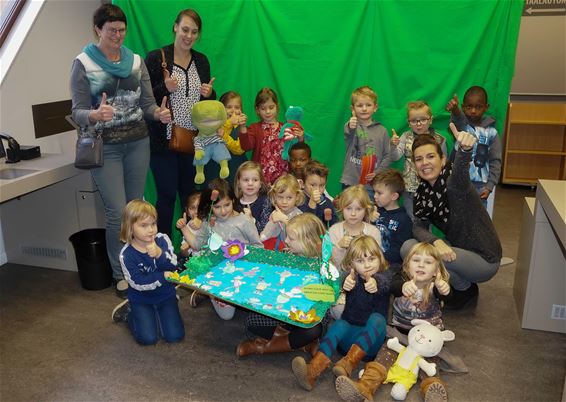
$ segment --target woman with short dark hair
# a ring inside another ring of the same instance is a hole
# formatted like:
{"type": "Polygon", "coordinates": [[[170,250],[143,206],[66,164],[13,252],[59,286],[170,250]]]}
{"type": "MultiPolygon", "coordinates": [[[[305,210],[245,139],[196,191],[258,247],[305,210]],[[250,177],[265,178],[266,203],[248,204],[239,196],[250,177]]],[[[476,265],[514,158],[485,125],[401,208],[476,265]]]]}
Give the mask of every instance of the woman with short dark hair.
{"type": "Polygon", "coordinates": [[[83,132],[93,135],[101,135],[103,140],[104,166],[91,169],[92,178],[99,191],[105,207],[107,249],[118,294],[125,299],[128,285],[123,275],[119,258],[119,254],[122,247],[119,238],[121,214],[126,204],[131,200],[143,197],[145,183],[149,162],[149,142],[147,126],[145,120],[158,120],[164,123],[170,122],[170,112],[161,100],[161,107],[157,105],[152,93],[149,76],[142,58],[123,45],[127,27],[127,20],[123,11],[115,5],[105,4],[98,8],[93,14],[93,25],[96,41],[86,46],[73,62],[70,82],[72,97],[72,116],[83,132]]]}

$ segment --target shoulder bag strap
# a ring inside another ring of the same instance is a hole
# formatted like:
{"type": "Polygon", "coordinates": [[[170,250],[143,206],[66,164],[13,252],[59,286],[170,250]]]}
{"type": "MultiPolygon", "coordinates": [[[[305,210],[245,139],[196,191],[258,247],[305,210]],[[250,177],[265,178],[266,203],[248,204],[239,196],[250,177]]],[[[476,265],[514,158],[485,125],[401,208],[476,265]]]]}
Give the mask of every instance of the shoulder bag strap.
{"type": "MultiPolygon", "coordinates": [[[[164,49],[162,48],[159,50],[161,51],[162,63],[161,65],[164,79],[164,86],[165,84],[165,79],[167,75],[168,70],[167,69],[167,63],[165,57],[164,49]]],[[[168,96],[167,104],[171,115],[171,119],[172,123],[174,121],[173,110],[170,100],[170,97],[168,96]]]]}

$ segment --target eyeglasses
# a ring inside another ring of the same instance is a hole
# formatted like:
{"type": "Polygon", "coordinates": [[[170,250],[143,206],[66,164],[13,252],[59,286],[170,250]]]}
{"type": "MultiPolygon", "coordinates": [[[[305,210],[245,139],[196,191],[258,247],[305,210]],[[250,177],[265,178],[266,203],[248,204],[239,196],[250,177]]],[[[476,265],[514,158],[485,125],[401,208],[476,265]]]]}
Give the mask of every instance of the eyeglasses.
{"type": "Polygon", "coordinates": [[[409,120],[409,124],[412,125],[416,126],[417,125],[423,125],[430,121],[430,118],[423,118],[419,119],[413,119],[409,120]]]}
{"type": "Polygon", "coordinates": [[[126,28],[117,29],[109,27],[107,27],[105,28],[110,35],[115,35],[119,33],[122,36],[124,36],[126,32],[126,28]]]}
{"type": "Polygon", "coordinates": [[[487,106],[484,104],[480,104],[472,105],[466,104],[462,106],[463,109],[467,111],[476,110],[480,110],[485,108],[487,106]]]}

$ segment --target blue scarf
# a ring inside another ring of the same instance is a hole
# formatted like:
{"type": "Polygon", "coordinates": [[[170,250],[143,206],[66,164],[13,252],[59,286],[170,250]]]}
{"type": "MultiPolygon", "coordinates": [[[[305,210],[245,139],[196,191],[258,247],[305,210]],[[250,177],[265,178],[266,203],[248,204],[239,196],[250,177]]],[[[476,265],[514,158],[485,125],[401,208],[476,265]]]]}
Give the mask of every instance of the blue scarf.
{"type": "Polygon", "coordinates": [[[91,43],[82,50],[97,64],[106,72],[120,78],[126,78],[131,74],[134,58],[133,52],[127,48],[123,46],[120,49],[120,62],[113,62],[109,61],[96,45],[91,43]]]}

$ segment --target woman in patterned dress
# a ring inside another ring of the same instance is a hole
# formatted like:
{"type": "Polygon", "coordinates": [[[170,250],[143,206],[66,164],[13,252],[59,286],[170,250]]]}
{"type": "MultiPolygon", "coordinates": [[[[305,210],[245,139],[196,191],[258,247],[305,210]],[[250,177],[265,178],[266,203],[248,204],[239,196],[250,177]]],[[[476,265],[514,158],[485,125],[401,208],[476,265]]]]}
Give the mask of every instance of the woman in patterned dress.
{"type": "MultiPolygon", "coordinates": [[[[186,9],[179,12],[173,25],[174,43],[148,53],[145,61],[148,69],[155,98],[162,99],[165,95],[169,99],[175,124],[190,130],[196,130],[191,121],[191,108],[197,101],[208,99],[215,99],[216,95],[212,85],[215,78],[211,78],[209,61],[205,55],[193,49],[194,43],[199,39],[202,28],[202,21],[197,12],[191,9],[186,9]],[[164,77],[162,65],[162,48],[165,58],[167,72],[164,77]]],[[[193,160],[194,155],[168,150],[168,141],[171,136],[171,124],[149,123],[151,146],[150,165],[155,181],[157,192],[158,231],[171,236],[174,209],[177,193],[183,206],[187,197],[193,190],[194,171],[193,160]]]]}

